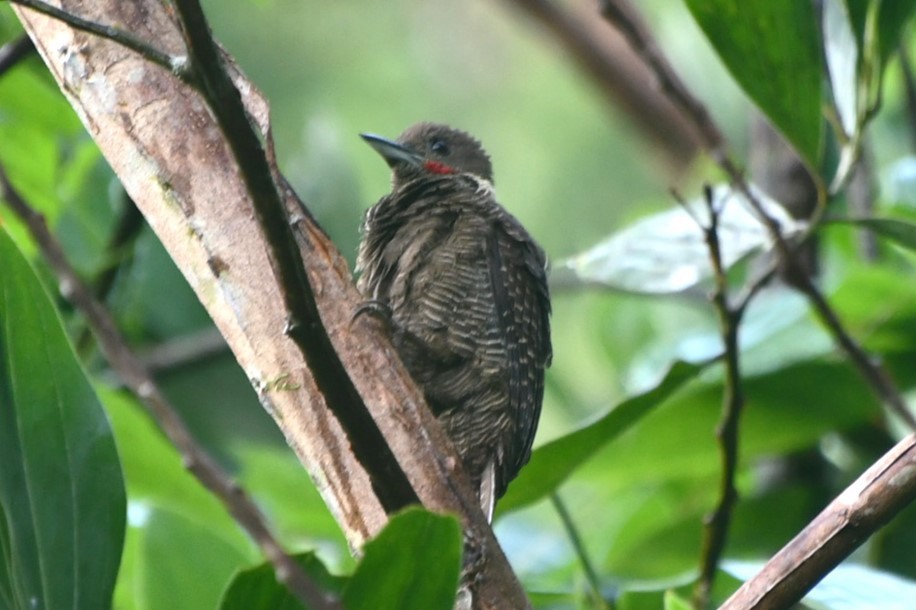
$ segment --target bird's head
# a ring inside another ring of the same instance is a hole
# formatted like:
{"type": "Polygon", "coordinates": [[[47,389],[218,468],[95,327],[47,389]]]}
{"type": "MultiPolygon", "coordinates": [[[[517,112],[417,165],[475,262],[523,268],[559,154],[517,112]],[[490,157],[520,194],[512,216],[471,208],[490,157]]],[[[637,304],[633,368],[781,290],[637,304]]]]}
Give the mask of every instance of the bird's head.
{"type": "Polygon", "coordinates": [[[424,122],[413,125],[406,130],[394,141],[372,134],[360,134],[386,161],[392,170],[395,189],[400,184],[424,175],[443,175],[469,173],[492,183],[492,169],[489,157],[477,140],[465,132],[440,124],[424,122]]]}

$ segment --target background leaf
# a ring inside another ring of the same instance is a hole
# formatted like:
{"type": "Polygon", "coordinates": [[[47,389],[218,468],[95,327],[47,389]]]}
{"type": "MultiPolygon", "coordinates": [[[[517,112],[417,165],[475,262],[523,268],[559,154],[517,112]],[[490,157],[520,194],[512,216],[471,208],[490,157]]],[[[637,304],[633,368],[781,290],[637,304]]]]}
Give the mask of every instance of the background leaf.
{"type": "Polygon", "coordinates": [[[394,516],[379,535],[365,545],[363,558],[345,589],[343,599],[347,610],[451,610],[455,599],[461,562],[461,531],[458,523],[453,517],[437,515],[421,509],[410,508],[394,516]]]}
{"type": "Polygon", "coordinates": [[[553,441],[535,450],[529,463],[522,470],[520,475],[497,505],[498,513],[503,514],[535,502],[555,490],[576,468],[636,422],[652,409],[665,401],[676,391],[702,371],[706,364],[675,362],[657,386],[648,391],[625,400],[595,422],[553,441]]]}
{"type": "Polygon", "coordinates": [[[124,536],[125,494],[116,448],[105,415],[66,338],[61,322],[36,276],[4,230],[0,229],[0,386],[0,511],[0,549],[3,553],[0,585],[6,589],[0,596],[15,609],[40,608],[49,610],[96,609],[110,606],[124,536]]]}
{"type": "Polygon", "coordinates": [[[869,229],[880,236],[891,240],[899,245],[911,250],[916,250],[916,224],[904,220],[888,218],[863,218],[861,219],[846,219],[834,221],[831,224],[846,225],[851,225],[869,229]]]}
{"type": "MultiPolygon", "coordinates": [[[[879,42],[882,64],[886,64],[891,55],[898,47],[901,35],[911,19],[916,8],[916,0],[881,0],[879,8],[878,25],[879,42]]],[[[876,0],[845,0],[853,26],[859,41],[859,47],[862,48],[863,38],[868,7],[876,0]]]]}
{"type": "Polygon", "coordinates": [[[170,610],[178,608],[214,608],[231,577],[237,570],[250,564],[247,552],[222,536],[218,530],[211,529],[206,522],[196,521],[167,510],[153,508],[148,510],[138,541],[138,571],[135,579],[137,607],[143,610],[170,610]]]}
{"type": "MultiPolygon", "coordinates": [[[[277,582],[273,565],[265,563],[253,568],[240,571],[233,578],[225,592],[219,606],[219,610],[307,610],[284,586],[277,582]]],[[[314,582],[328,592],[340,593],[347,580],[346,578],[333,576],[313,553],[304,553],[292,557],[314,582]]]]}
{"type": "Polygon", "coordinates": [[[812,3],[798,0],[686,0],[687,6],[735,80],[794,147],[811,169],[819,167],[822,128],[821,111],[822,55],[817,23],[812,3]]]}
{"type": "MultiPolygon", "coordinates": [[[[644,294],[663,294],[684,291],[712,277],[712,268],[704,231],[710,222],[708,205],[703,197],[685,203],[686,207],[679,207],[643,218],[617,232],[593,247],[561,264],[573,271],[580,280],[590,283],[599,283],[615,289],[644,294]]],[[[770,235],[744,196],[725,184],[713,186],[711,192],[714,206],[718,213],[718,234],[723,266],[728,269],[751,253],[768,247],[771,242],[770,235]]],[[[789,236],[802,230],[806,224],[792,218],[782,206],[752,186],[752,191],[763,209],[780,224],[784,235],[789,236]]]]}

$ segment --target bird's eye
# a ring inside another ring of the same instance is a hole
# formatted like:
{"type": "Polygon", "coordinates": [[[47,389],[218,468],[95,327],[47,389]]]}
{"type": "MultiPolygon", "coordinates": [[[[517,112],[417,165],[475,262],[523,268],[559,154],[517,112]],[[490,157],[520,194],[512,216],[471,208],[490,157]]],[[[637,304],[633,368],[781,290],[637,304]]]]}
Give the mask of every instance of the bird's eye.
{"type": "Polygon", "coordinates": [[[449,154],[450,150],[448,144],[443,140],[437,138],[430,141],[430,151],[435,154],[439,156],[445,156],[449,154]]]}

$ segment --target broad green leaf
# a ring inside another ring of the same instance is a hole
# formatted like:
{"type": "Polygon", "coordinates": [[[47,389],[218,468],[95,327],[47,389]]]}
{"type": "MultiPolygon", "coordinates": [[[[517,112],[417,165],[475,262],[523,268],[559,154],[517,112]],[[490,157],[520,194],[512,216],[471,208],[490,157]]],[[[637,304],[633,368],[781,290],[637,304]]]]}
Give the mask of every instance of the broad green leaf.
{"type": "Polygon", "coordinates": [[[0,457],[0,513],[4,518],[0,526],[0,563],[6,564],[0,574],[1,599],[8,600],[12,609],[98,609],[110,606],[124,537],[125,495],[118,456],[106,417],[67,340],[60,319],[34,273],[5,232],[0,230],[0,457]]]}
{"type": "Polygon", "coordinates": [[[916,250],[916,224],[903,220],[888,218],[865,218],[861,219],[848,219],[833,221],[833,224],[847,224],[869,229],[878,235],[891,240],[899,245],[911,250],[916,250]]]}
{"type": "Polygon", "coordinates": [[[521,472],[497,507],[500,515],[533,503],[555,490],[575,469],[653,409],[665,401],[686,383],[695,377],[705,368],[706,364],[693,364],[679,361],[674,363],[657,386],[648,391],[625,400],[595,422],[542,446],[535,450],[529,463],[521,472]]]}
{"type": "Polygon", "coordinates": [[[394,516],[381,533],[364,547],[364,556],[345,589],[343,599],[347,610],[451,610],[455,599],[461,562],[462,539],[460,526],[453,517],[437,515],[421,509],[410,508],[394,516]]]}
{"type": "MultiPolygon", "coordinates": [[[[253,546],[221,503],[188,472],[176,450],[134,398],[124,393],[99,386],[99,392],[111,420],[119,448],[129,495],[131,522],[115,593],[118,609],[150,609],[148,598],[159,599],[150,590],[158,585],[146,581],[155,577],[157,566],[149,560],[150,536],[166,536],[169,532],[160,522],[152,524],[158,531],[148,532],[150,514],[161,511],[187,521],[206,524],[207,536],[231,547],[233,557],[243,553],[249,563],[259,558],[253,546]]],[[[197,553],[174,553],[170,563],[183,562],[189,574],[196,569],[194,562],[202,560],[197,553]]],[[[186,543],[182,541],[179,545],[183,550],[186,543]]]]}
{"type": "MultiPolygon", "coordinates": [[[[793,363],[787,367],[745,377],[743,387],[747,402],[741,421],[740,459],[742,464],[763,456],[778,454],[813,446],[828,432],[848,429],[876,417],[881,411],[872,393],[853,368],[848,364],[816,359],[793,363]]],[[[627,433],[606,447],[577,474],[605,487],[608,493],[652,480],[685,480],[709,477],[719,473],[721,465],[715,430],[721,416],[722,382],[707,382],[700,384],[692,384],[640,419],[627,433]]]]}
{"type": "MultiPolygon", "coordinates": [[[[273,565],[265,563],[253,568],[242,570],[235,575],[224,593],[218,610],[254,610],[258,609],[283,610],[308,610],[283,585],[277,582],[273,565]]],[[[316,584],[329,593],[339,594],[347,580],[346,578],[333,576],[313,553],[304,553],[293,557],[297,563],[316,584]]]]}
{"type": "Polygon", "coordinates": [[[234,546],[241,548],[249,544],[236,523],[219,500],[199,483],[197,479],[186,470],[177,451],[135,399],[123,393],[100,387],[99,392],[109,414],[120,451],[127,486],[131,502],[166,510],[206,522],[211,530],[219,532],[220,537],[232,541],[234,546]]]}
{"type": "Polygon", "coordinates": [[[686,4],[730,73],[747,94],[794,147],[810,168],[819,168],[823,122],[821,116],[823,70],[820,36],[812,2],[795,0],[686,0],[686,4]]]}
{"type": "MultiPolygon", "coordinates": [[[[272,524],[280,535],[306,541],[310,545],[334,543],[341,552],[345,569],[352,567],[346,541],[340,529],[302,465],[288,448],[264,444],[240,444],[233,446],[233,453],[239,464],[238,478],[243,486],[258,499],[259,506],[269,515],[272,524]]],[[[332,570],[341,566],[332,565],[332,570]]]]}
{"type": "Polygon", "coordinates": [[[235,571],[250,564],[246,552],[221,536],[218,531],[211,529],[205,521],[197,521],[169,511],[152,508],[140,531],[136,576],[137,606],[143,610],[171,610],[179,608],[216,608],[223,590],[235,571]]]}
{"type": "Polygon", "coordinates": [[[664,610],[692,610],[692,607],[687,598],[681,596],[673,590],[669,590],[665,592],[664,599],[664,610]]]}
{"type": "MultiPolygon", "coordinates": [[[[602,284],[618,290],[647,294],[661,294],[681,292],[713,276],[709,250],[703,228],[710,225],[708,204],[702,199],[696,199],[680,207],[644,218],[614,234],[595,246],[561,264],[572,271],[584,282],[602,284]]],[[[769,247],[772,242],[769,230],[761,223],[747,198],[723,183],[712,188],[713,205],[718,212],[718,236],[723,266],[728,269],[753,252],[769,247]]],[[[805,229],[805,223],[792,218],[781,205],[753,187],[756,200],[770,216],[778,222],[787,237],[805,229]]]]}
{"type": "MultiPolygon", "coordinates": [[[[0,157],[9,175],[15,177],[17,189],[47,218],[52,227],[60,214],[60,200],[57,191],[62,167],[65,163],[63,144],[72,140],[86,140],[83,129],[75,114],[48,74],[22,68],[4,74],[0,82],[0,157]]],[[[1,208],[0,214],[15,227],[19,226],[18,220],[1,208]]]]}

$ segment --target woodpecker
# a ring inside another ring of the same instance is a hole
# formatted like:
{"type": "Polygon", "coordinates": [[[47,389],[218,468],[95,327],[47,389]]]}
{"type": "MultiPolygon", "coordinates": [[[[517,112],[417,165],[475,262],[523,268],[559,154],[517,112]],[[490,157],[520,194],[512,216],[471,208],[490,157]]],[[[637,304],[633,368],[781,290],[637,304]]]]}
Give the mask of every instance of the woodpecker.
{"type": "Polygon", "coordinates": [[[395,349],[454,445],[478,493],[482,509],[491,520],[495,503],[529,458],[543,399],[545,370],[551,363],[550,312],[545,253],[516,219],[495,200],[490,159],[479,142],[467,133],[444,125],[424,122],[410,127],[394,141],[370,134],[361,135],[385,160],[392,170],[392,190],[365,213],[357,262],[358,286],[368,305],[386,315],[395,349]]]}

